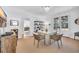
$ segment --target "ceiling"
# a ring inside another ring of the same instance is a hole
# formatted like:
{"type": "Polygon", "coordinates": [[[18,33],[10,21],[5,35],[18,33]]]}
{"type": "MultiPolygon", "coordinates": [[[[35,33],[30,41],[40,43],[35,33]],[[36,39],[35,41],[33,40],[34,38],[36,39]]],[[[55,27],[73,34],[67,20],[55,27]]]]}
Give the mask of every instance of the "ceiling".
{"type": "Polygon", "coordinates": [[[16,13],[19,17],[20,16],[24,15],[25,16],[27,14],[37,15],[41,16],[54,15],[54,14],[66,11],[70,10],[74,8],[76,8],[76,6],[51,6],[50,10],[48,12],[44,12],[46,11],[40,6],[2,6],[3,9],[7,15],[10,15],[15,16],[16,13]]]}

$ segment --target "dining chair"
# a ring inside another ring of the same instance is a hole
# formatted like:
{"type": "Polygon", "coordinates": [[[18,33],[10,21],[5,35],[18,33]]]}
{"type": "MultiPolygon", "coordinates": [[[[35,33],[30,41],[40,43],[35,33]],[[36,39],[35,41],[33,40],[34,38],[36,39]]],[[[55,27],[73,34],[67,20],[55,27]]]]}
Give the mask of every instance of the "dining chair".
{"type": "Polygon", "coordinates": [[[37,46],[38,49],[39,45],[39,44],[41,40],[44,40],[44,46],[45,44],[45,36],[40,34],[36,35],[37,34],[33,34],[34,38],[34,44],[35,46],[35,41],[36,39],[38,41],[37,46]]]}
{"type": "Polygon", "coordinates": [[[61,39],[63,34],[59,35],[57,34],[53,34],[55,35],[50,35],[50,43],[51,45],[51,40],[57,41],[58,47],[59,48],[60,48],[59,41],[61,42],[61,46],[62,44],[62,40],[61,39]]]}

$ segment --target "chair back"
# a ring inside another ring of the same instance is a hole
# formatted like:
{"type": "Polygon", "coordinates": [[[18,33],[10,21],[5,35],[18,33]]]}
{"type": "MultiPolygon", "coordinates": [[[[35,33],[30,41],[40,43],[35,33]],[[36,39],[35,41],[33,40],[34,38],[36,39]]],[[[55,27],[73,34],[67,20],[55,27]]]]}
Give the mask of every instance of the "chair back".
{"type": "Polygon", "coordinates": [[[41,33],[40,34],[36,35],[38,34],[33,34],[33,35],[36,40],[40,40],[45,39],[45,35],[41,33]]]}
{"type": "Polygon", "coordinates": [[[34,38],[34,39],[39,40],[40,40],[40,39],[39,35],[33,34],[34,38]]]}
{"type": "Polygon", "coordinates": [[[63,35],[62,33],[60,36],[59,34],[59,39],[61,39],[63,35]]]}
{"type": "Polygon", "coordinates": [[[56,40],[60,40],[62,36],[62,33],[61,35],[53,34],[55,35],[50,35],[50,39],[56,40]]]}

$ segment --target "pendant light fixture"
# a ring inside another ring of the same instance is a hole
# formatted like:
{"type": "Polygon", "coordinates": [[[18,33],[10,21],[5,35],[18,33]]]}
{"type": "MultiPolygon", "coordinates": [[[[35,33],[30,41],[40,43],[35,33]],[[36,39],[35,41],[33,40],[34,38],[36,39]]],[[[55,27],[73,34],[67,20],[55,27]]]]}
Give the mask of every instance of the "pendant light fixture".
{"type": "Polygon", "coordinates": [[[48,12],[50,10],[51,6],[42,6],[42,8],[46,11],[44,12],[48,12]]]}

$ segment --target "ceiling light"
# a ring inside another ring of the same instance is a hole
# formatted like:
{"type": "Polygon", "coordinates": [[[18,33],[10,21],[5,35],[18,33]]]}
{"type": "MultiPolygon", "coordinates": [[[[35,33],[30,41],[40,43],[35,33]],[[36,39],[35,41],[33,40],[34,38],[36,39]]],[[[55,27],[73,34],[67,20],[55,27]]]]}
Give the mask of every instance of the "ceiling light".
{"type": "Polygon", "coordinates": [[[47,13],[50,9],[50,6],[43,6],[43,8],[47,13]]]}

